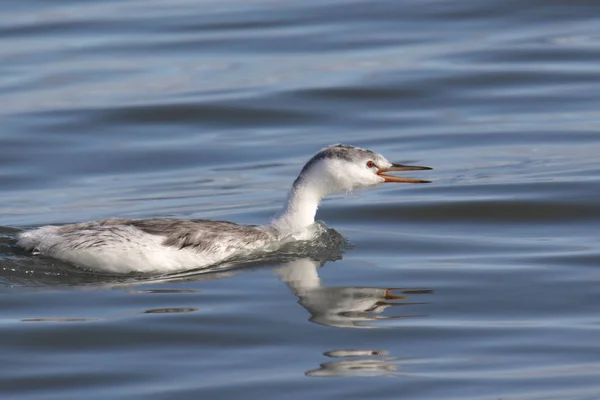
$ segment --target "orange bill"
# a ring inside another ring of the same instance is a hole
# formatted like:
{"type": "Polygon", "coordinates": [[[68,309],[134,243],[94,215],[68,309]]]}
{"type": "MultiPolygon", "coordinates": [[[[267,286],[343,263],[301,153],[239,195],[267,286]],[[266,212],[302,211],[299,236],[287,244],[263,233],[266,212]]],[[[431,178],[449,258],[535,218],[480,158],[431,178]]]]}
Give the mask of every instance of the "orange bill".
{"type": "Polygon", "coordinates": [[[413,183],[429,183],[432,181],[423,180],[419,180],[410,178],[400,177],[384,174],[384,172],[399,171],[427,170],[431,170],[433,168],[421,166],[414,166],[398,164],[392,164],[392,166],[388,168],[379,168],[377,173],[380,177],[384,178],[385,182],[413,183]]]}

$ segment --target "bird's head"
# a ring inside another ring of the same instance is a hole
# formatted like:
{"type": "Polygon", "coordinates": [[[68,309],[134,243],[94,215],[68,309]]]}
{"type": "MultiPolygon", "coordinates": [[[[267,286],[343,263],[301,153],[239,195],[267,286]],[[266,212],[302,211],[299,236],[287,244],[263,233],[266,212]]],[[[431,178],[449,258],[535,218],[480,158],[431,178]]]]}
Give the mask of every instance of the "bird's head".
{"type": "Polygon", "coordinates": [[[410,183],[428,183],[429,181],[393,176],[385,172],[397,171],[430,170],[430,167],[404,165],[392,163],[381,155],[370,150],[342,144],[336,144],[323,149],[310,159],[303,168],[294,185],[303,184],[309,184],[318,186],[324,194],[346,192],[354,189],[368,187],[387,182],[410,183]]]}

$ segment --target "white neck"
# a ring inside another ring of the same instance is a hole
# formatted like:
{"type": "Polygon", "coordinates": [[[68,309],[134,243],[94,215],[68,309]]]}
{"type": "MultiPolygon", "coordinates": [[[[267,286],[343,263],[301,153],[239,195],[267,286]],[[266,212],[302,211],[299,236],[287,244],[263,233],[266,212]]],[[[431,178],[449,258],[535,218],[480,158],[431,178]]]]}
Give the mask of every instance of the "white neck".
{"type": "Polygon", "coordinates": [[[321,199],[326,193],[320,188],[318,184],[310,183],[308,179],[303,179],[295,184],[288,196],[287,203],[280,215],[273,220],[271,225],[283,232],[291,232],[300,230],[307,227],[315,222],[315,217],[318,206],[321,199]]]}

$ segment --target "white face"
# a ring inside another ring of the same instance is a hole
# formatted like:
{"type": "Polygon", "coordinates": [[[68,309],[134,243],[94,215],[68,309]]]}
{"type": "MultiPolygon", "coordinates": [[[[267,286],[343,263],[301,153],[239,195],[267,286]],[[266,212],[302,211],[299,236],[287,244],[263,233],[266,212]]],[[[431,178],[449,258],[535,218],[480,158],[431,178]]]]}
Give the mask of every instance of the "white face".
{"type": "Polygon", "coordinates": [[[384,182],[386,180],[377,174],[379,168],[389,168],[392,164],[382,156],[377,155],[374,157],[366,158],[354,161],[349,161],[341,159],[334,159],[330,158],[324,159],[316,165],[310,171],[310,179],[321,187],[323,192],[328,193],[335,193],[346,192],[360,188],[373,186],[384,182]]]}

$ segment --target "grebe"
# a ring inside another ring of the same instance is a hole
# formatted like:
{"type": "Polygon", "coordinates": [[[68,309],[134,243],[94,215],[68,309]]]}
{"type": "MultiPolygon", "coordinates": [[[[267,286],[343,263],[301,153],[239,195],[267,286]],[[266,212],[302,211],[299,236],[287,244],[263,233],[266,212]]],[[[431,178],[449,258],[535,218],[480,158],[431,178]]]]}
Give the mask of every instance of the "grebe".
{"type": "Polygon", "coordinates": [[[305,240],[311,237],[310,227],[315,223],[315,216],[320,200],[328,194],[347,192],[357,188],[368,187],[387,182],[424,183],[428,181],[385,175],[390,171],[429,170],[429,167],[394,164],[373,151],[352,146],[337,144],[322,149],[308,161],[293,184],[283,211],[267,225],[261,226],[240,225],[232,222],[200,219],[188,220],[171,218],[133,219],[107,219],[99,221],[58,226],[45,226],[19,234],[18,245],[37,254],[41,254],[72,263],[78,266],[98,271],[113,273],[146,272],[168,273],[205,267],[258,250],[265,251],[275,250],[283,243],[295,240],[305,240]]]}

